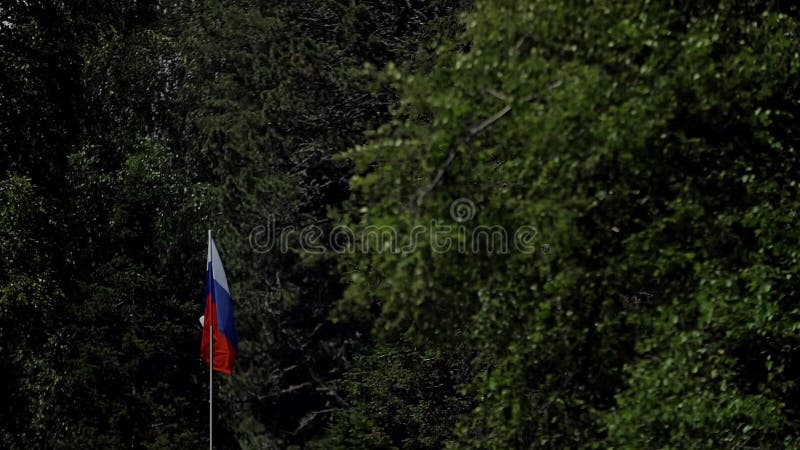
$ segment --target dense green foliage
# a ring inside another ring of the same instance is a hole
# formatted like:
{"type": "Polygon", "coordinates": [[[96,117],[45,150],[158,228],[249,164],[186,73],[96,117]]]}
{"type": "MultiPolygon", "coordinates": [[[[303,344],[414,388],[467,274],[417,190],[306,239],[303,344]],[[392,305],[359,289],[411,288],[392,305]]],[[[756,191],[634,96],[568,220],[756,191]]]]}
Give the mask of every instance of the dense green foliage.
{"type": "MultiPolygon", "coordinates": [[[[467,197],[477,210],[469,225],[500,225],[511,232],[526,224],[537,228],[536,240],[552,252],[436,252],[427,244],[410,253],[373,252],[353,255],[341,313],[353,316],[380,298],[381,312],[376,328],[389,344],[404,335],[426,350],[419,355],[469,355],[471,376],[463,388],[474,407],[457,419],[455,448],[577,447],[668,448],[773,448],[798,446],[798,283],[798,134],[800,50],[798,9],[779,2],[590,2],[484,1],[466,19],[468,52],[441,51],[436,68],[427,76],[395,72],[402,105],[370,144],[349,152],[357,167],[349,222],[362,230],[373,223],[395,227],[405,242],[416,223],[458,224],[449,216],[451,202],[467,197]]],[[[375,374],[354,383],[375,383],[375,374]]],[[[453,229],[453,241],[465,238],[453,229]]]]}
{"type": "Polygon", "coordinates": [[[0,448],[195,448],[206,444],[207,371],[198,358],[206,228],[214,228],[234,295],[240,350],[234,377],[217,377],[217,448],[800,448],[799,188],[800,8],[783,1],[475,1],[362,1],[173,0],[104,2],[11,1],[0,10],[0,448]],[[415,241],[414,250],[393,252],[383,246],[321,254],[301,250],[303,228],[319,226],[323,237],[335,224],[351,227],[359,244],[378,226],[397,230],[400,249],[415,241]],[[506,231],[507,252],[476,239],[475,228],[506,231]],[[289,252],[263,246],[265,233],[289,230],[289,252]],[[418,225],[441,230],[436,236],[415,231],[418,225]]]}
{"type": "Polygon", "coordinates": [[[182,213],[164,214],[182,205],[181,175],[173,170],[168,133],[155,132],[161,112],[168,110],[156,68],[161,44],[148,30],[156,22],[156,6],[151,2],[126,2],[113,6],[40,2],[14,2],[2,8],[2,116],[0,120],[2,223],[0,238],[3,250],[0,275],[0,347],[3,393],[0,434],[0,446],[7,448],[116,448],[136,443],[148,447],[194,446],[201,442],[193,416],[203,411],[202,388],[186,370],[195,365],[196,339],[190,333],[197,302],[187,293],[198,289],[194,266],[203,260],[185,240],[192,230],[180,222],[182,213]]]}
{"type": "Polygon", "coordinates": [[[342,4],[331,1],[300,2],[294,5],[264,1],[134,2],[112,3],[15,2],[1,8],[0,48],[3,68],[0,115],[2,226],[0,349],[3,382],[0,436],[1,447],[113,448],[134,446],[168,448],[198,447],[205,439],[206,376],[198,358],[205,229],[216,229],[236,299],[242,353],[234,380],[221,378],[215,445],[272,447],[304,442],[319,434],[332,412],[350,405],[327,382],[341,375],[355,347],[368,340],[370,324],[338,326],[327,320],[327,312],[340,296],[340,283],[329,262],[302,263],[298,255],[252,251],[247,235],[256,226],[300,227],[326,219],[327,209],[347,197],[349,166],[330,158],[364,139],[363,132],[382,123],[395,94],[375,81],[376,69],[391,61],[424,64],[436,37],[452,34],[459,2],[342,4]]]}
{"type": "MultiPolygon", "coordinates": [[[[280,446],[303,442],[319,433],[331,413],[350,405],[329,382],[340,377],[352,354],[369,332],[369,324],[336,324],[327,319],[329,311],[341,294],[341,285],[328,260],[302,261],[299,253],[265,249],[267,230],[299,230],[310,225],[325,225],[328,208],[338,206],[347,195],[350,165],[334,160],[333,156],[364,140],[364,132],[385,120],[394,94],[375,80],[376,69],[392,61],[423,64],[433,39],[455,27],[454,11],[459,2],[410,3],[403,6],[381,1],[352,4],[323,0],[286,4],[282,2],[200,2],[180,14],[179,50],[187,60],[183,103],[189,119],[187,136],[205,189],[206,208],[210,209],[237,301],[237,315],[242,355],[235,379],[224,383],[225,419],[240,441],[259,448],[268,441],[280,446]]],[[[297,233],[293,234],[289,246],[299,250],[297,233]]]]}

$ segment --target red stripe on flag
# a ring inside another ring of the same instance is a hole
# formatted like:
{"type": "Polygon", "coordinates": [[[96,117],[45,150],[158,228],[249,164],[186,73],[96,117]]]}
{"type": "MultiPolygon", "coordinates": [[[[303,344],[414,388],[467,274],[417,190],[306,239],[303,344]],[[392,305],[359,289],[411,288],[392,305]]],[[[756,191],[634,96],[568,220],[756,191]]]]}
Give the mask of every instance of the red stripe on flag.
{"type": "MultiPolygon", "coordinates": [[[[215,326],[213,330],[214,340],[213,352],[214,360],[213,369],[224,374],[231,375],[235,361],[236,353],[232,345],[223,333],[215,326]]],[[[217,319],[216,308],[210,293],[207,295],[201,346],[201,357],[206,364],[209,364],[210,334],[211,324],[217,325],[217,319]]]]}

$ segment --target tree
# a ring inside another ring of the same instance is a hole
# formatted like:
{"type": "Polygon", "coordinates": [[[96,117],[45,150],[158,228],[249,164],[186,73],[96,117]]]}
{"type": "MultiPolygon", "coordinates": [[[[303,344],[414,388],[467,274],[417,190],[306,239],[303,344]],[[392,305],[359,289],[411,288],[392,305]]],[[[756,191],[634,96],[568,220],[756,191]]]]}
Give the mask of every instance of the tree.
{"type": "Polygon", "coordinates": [[[5,395],[1,443],[10,448],[172,447],[197,445],[204,433],[202,421],[196,421],[204,406],[202,380],[191,379],[196,372],[196,300],[186,292],[201,292],[202,254],[186,221],[186,178],[182,177],[161,114],[172,110],[165,101],[170,73],[162,63],[166,48],[155,23],[160,11],[156,2],[117,3],[113,5],[64,4],[49,2],[16,2],[7,7],[2,29],[3,73],[2,157],[2,240],[4,248],[0,289],[4,315],[0,327],[5,395]]]}
{"type": "Polygon", "coordinates": [[[338,206],[347,195],[350,166],[332,157],[364,139],[363,132],[384,120],[396,95],[375,78],[376,70],[393,61],[422,64],[434,38],[447,31],[461,2],[371,2],[351,3],[316,1],[289,4],[263,1],[205,2],[186,4],[174,15],[176,38],[185,70],[181,102],[189,118],[185,139],[190,169],[198,186],[206,186],[207,199],[236,302],[241,354],[234,379],[221,385],[225,422],[243,445],[257,447],[300,445],[318,436],[334,411],[351,407],[333,384],[350,362],[353,351],[369,340],[369,322],[333,323],[327,315],[342,293],[332,261],[304,252],[302,230],[317,227],[321,235],[331,227],[327,220],[328,209],[338,206]],[[277,239],[288,235],[289,251],[281,251],[279,242],[270,247],[269,238],[277,239]]]}
{"type": "MultiPolygon", "coordinates": [[[[361,316],[377,306],[381,311],[375,329],[386,347],[410,338],[421,352],[469,358],[471,374],[462,386],[475,408],[456,417],[457,448],[657,447],[698,448],[796,446],[797,309],[790,300],[797,293],[796,152],[798,9],[780,2],[604,2],[482,1],[464,18],[466,50],[443,47],[434,68],[424,76],[389,70],[401,94],[400,107],[368,143],[347,153],[357,170],[350,183],[355,193],[346,208],[346,223],[362,233],[374,223],[395,228],[402,246],[419,238],[415,251],[394,253],[376,249],[341,260],[347,287],[337,312],[342,317],[361,316]],[[459,230],[498,226],[512,239],[509,252],[456,250],[473,236],[459,230]],[[435,251],[430,234],[413,235],[417,224],[448,227],[442,236],[453,240],[450,251],[435,251]]],[[[373,373],[354,384],[372,383],[373,373]]]]}

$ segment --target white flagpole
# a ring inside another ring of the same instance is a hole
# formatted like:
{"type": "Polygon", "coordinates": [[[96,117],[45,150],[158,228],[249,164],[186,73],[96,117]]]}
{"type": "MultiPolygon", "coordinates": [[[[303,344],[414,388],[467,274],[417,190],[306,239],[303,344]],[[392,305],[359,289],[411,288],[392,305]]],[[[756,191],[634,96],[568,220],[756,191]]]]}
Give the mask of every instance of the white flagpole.
{"type": "MultiPolygon", "coordinates": [[[[213,450],[213,330],[213,320],[209,327],[209,338],[210,342],[209,351],[209,427],[209,449],[213,450]]],[[[209,228],[208,235],[209,233],[209,255],[211,255],[212,261],[212,268],[213,266],[213,255],[211,251],[212,239],[212,232],[209,228]]],[[[212,295],[213,297],[213,284],[210,288],[212,289],[212,295]]],[[[206,320],[210,320],[210,318],[206,318],[206,320]]]]}
{"type": "Polygon", "coordinates": [[[211,334],[210,341],[210,359],[209,382],[209,449],[213,450],[213,325],[211,325],[209,329],[211,334]]]}

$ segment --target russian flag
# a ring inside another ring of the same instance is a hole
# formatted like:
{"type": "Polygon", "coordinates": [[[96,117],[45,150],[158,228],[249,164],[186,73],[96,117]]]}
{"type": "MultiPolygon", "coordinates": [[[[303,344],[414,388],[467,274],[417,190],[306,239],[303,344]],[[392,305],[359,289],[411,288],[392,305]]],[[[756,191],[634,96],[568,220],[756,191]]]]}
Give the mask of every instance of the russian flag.
{"type": "Polygon", "coordinates": [[[213,332],[213,369],[231,376],[238,349],[238,343],[233,315],[233,306],[225,273],[220,257],[214,242],[209,231],[209,238],[207,264],[207,279],[205,295],[205,309],[204,316],[200,319],[203,326],[201,349],[201,356],[207,365],[210,360],[211,336],[213,332]]]}

